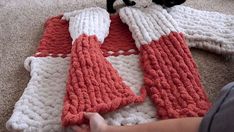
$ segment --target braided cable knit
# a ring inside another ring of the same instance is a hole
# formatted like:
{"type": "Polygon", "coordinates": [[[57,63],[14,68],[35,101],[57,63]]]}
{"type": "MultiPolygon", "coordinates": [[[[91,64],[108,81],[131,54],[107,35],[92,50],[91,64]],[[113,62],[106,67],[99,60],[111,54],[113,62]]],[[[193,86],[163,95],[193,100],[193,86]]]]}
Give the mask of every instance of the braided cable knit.
{"type": "Polygon", "coordinates": [[[136,44],[140,51],[140,55],[141,63],[144,75],[144,84],[152,100],[157,108],[157,114],[159,117],[164,119],[169,118],[188,117],[195,116],[202,116],[206,113],[210,106],[209,102],[201,84],[199,74],[196,66],[193,60],[190,52],[182,34],[175,31],[178,31],[178,27],[176,23],[168,13],[161,7],[157,5],[153,5],[148,8],[144,10],[140,10],[135,8],[127,7],[129,8],[122,8],[120,11],[120,16],[123,21],[127,24],[134,37],[137,41],[136,44]]]}
{"type": "Polygon", "coordinates": [[[65,126],[82,124],[84,121],[83,112],[97,112],[104,113],[116,110],[116,109],[129,104],[143,102],[145,94],[144,89],[141,90],[142,95],[138,96],[134,94],[128,86],[123,83],[122,79],[117,72],[112,66],[106,59],[103,55],[100,46],[104,39],[107,35],[109,30],[110,20],[108,13],[104,9],[98,8],[91,8],[90,10],[86,9],[79,12],[76,12],[74,17],[70,17],[69,28],[70,33],[73,40],[73,44],[71,52],[71,61],[69,69],[69,73],[67,82],[66,93],[64,101],[64,105],[62,117],[62,124],[65,126]]]}
{"type": "Polygon", "coordinates": [[[169,9],[168,8],[168,12],[178,24],[178,25],[180,29],[184,33],[190,47],[195,47],[203,49],[220,54],[234,54],[234,16],[230,15],[226,15],[221,13],[216,12],[202,11],[188,7],[182,6],[176,6],[169,9]]]}

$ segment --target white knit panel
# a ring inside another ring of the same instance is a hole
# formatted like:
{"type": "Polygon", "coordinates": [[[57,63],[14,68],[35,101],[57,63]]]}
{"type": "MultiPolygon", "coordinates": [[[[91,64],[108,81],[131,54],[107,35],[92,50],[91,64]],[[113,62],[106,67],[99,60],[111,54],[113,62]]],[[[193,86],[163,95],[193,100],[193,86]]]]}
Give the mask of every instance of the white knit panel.
{"type": "Polygon", "coordinates": [[[66,81],[68,64],[70,63],[69,58],[61,58],[43,57],[41,58],[31,57],[26,60],[25,65],[30,64],[30,69],[28,69],[28,65],[26,68],[31,71],[31,78],[21,97],[15,105],[13,113],[11,117],[6,124],[7,129],[11,131],[17,131],[34,132],[39,131],[43,132],[56,131],[60,131],[62,130],[60,122],[61,118],[62,105],[65,92],[66,81]]]}
{"type": "Polygon", "coordinates": [[[103,42],[105,38],[108,35],[109,31],[110,24],[110,20],[108,12],[104,9],[97,7],[91,7],[93,8],[88,8],[80,10],[77,10],[72,12],[64,13],[63,19],[69,20],[69,31],[71,36],[73,40],[73,43],[80,35],[84,34],[89,35],[96,35],[99,41],[103,42]]]}
{"type": "Polygon", "coordinates": [[[222,14],[217,12],[202,11],[194,9],[189,7],[181,6],[175,6],[168,10],[169,13],[178,24],[180,30],[184,32],[186,39],[190,42],[188,43],[190,47],[195,47],[205,49],[213,52],[220,53],[224,53],[222,54],[229,53],[234,54],[234,16],[222,14]]]}
{"type": "MultiPolygon", "coordinates": [[[[108,123],[108,124],[121,126],[119,125],[130,125],[143,123],[153,121],[151,120],[156,120],[155,115],[156,117],[156,110],[154,106],[148,97],[147,97],[143,104],[136,104],[127,106],[114,112],[103,115],[108,123]]],[[[138,95],[139,95],[140,88],[143,86],[143,74],[140,68],[139,63],[139,59],[138,55],[133,55],[125,56],[121,55],[117,57],[111,56],[107,58],[109,62],[111,62],[113,66],[118,72],[123,79],[126,84],[138,95]]]]}
{"type": "MultiPolygon", "coordinates": [[[[31,57],[25,60],[25,67],[31,71],[31,78],[28,85],[23,94],[19,100],[15,105],[13,113],[11,117],[6,124],[7,129],[11,131],[24,131],[28,132],[43,131],[49,131],[53,132],[62,131],[66,131],[61,126],[61,113],[63,105],[63,100],[65,92],[66,83],[67,75],[67,71],[70,61],[69,57],[65,58],[55,57],[57,58],[49,57],[31,57]]],[[[137,124],[151,121],[152,120],[156,120],[155,117],[156,112],[155,108],[151,102],[147,96],[147,98],[144,103],[136,105],[130,105],[111,113],[105,114],[104,117],[107,120],[108,124],[115,125],[120,125],[137,124]]],[[[138,55],[121,56],[122,55],[117,57],[111,56],[107,58],[112,64],[116,69],[123,79],[126,84],[131,87],[134,92],[139,95],[139,90],[143,83],[143,76],[139,66],[139,60],[138,55]]]]}
{"type": "Polygon", "coordinates": [[[147,44],[151,42],[153,40],[157,40],[163,35],[167,35],[173,31],[177,32],[178,30],[176,22],[172,19],[171,15],[168,14],[167,11],[160,6],[155,4],[150,5],[150,7],[149,7],[141,9],[143,8],[126,7],[119,10],[121,11],[119,12],[121,20],[129,26],[129,30],[130,30],[138,48],[140,47],[140,44],[147,44]]]}

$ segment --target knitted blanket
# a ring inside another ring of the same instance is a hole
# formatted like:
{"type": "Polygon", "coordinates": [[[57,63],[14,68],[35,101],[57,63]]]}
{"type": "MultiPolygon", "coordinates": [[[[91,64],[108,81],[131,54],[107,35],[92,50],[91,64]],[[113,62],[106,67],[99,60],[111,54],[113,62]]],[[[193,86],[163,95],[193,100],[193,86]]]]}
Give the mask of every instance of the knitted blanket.
{"type": "Polygon", "coordinates": [[[234,27],[233,16],[213,12],[199,11],[188,7],[178,6],[166,10],[156,4],[149,7],[140,9],[140,8],[125,7],[121,9],[118,16],[110,16],[104,9],[98,8],[89,8],[72,12],[66,13],[62,16],[57,16],[49,19],[45,24],[45,30],[36,53],[25,60],[25,68],[30,72],[31,78],[22,96],[16,104],[12,115],[6,125],[7,129],[13,131],[66,131],[66,127],[72,125],[78,125],[84,123],[83,112],[88,111],[102,113],[107,122],[112,125],[122,125],[137,124],[159,119],[186,117],[203,116],[209,108],[210,104],[202,87],[198,71],[190,52],[188,46],[200,48],[216,53],[229,54],[234,54],[234,27]],[[184,40],[187,39],[189,43],[184,40]]]}

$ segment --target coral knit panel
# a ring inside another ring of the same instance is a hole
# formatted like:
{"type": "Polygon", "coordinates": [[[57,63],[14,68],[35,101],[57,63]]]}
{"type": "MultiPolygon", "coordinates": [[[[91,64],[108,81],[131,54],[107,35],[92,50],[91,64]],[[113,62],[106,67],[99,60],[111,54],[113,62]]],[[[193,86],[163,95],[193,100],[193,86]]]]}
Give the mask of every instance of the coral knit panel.
{"type": "Polygon", "coordinates": [[[144,97],[140,96],[137,96],[131,91],[129,87],[124,84],[121,77],[119,76],[117,72],[112,66],[106,59],[103,55],[100,47],[101,43],[97,39],[95,35],[92,36],[82,35],[78,38],[77,38],[73,44],[71,54],[71,61],[67,83],[66,89],[66,93],[64,101],[64,106],[62,116],[62,122],[64,126],[79,124],[85,123],[84,122],[83,112],[98,112],[103,113],[113,111],[120,107],[133,103],[142,102],[144,97]]]}
{"type": "Polygon", "coordinates": [[[203,116],[206,113],[210,106],[210,104],[201,84],[199,74],[188,47],[182,34],[176,32],[172,32],[168,35],[162,36],[159,40],[150,42],[149,44],[142,44],[140,48],[141,63],[144,74],[144,81],[146,89],[157,109],[157,114],[159,118],[164,119],[170,118],[191,117],[203,116]]]}

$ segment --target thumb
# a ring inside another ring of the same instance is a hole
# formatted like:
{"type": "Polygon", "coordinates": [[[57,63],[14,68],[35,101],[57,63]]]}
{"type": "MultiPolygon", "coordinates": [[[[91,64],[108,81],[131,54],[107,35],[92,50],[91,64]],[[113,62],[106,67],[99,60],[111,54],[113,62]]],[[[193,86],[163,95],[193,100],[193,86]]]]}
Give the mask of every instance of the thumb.
{"type": "Polygon", "coordinates": [[[97,115],[97,113],[87,112],[84,113],[85,118],[89,119],[96,115],[97,115]]]}

